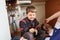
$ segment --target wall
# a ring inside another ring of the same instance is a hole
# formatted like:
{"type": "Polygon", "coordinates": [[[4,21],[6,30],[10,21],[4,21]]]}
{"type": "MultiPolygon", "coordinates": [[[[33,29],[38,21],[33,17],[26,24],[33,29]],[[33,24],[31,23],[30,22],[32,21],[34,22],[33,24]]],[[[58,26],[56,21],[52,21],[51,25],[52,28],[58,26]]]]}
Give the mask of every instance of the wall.
{"type": "MultiPolygon", "coordinates": [[[[53,14],[58,11],[60,11],[60,0],[49,0],[47,1],[46,2],[46,6],[45,4],[46,12],[46,18],[47,18],[53,14]]],[[[53,26],[54,26],[54,25],[56,21],[56,19],[52,20],[49,24],[53,26]]]]}
{"type": "Polygon", "coordinates": [[[5,4],[5,0],[0,0],[0,5],[1,3],[0,8],[0,40],[11,40],[10,33],[8,20],[6,8],[5,4]]]}
{"type": "Polygon", "coordinates": [[[42,24],[45,18],[45,2],[39,2],[35,3],[32,3],[32,5],[34,5],[36,7],[37,11],[36,16],[37,14],[37,18],[40,23],[41,24],[42,24]]]}

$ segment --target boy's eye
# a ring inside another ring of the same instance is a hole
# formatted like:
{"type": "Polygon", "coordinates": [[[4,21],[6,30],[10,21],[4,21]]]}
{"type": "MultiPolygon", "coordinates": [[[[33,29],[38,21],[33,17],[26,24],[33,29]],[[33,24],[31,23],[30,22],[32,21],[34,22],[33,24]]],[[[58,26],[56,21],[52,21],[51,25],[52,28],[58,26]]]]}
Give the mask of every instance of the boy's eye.
{"type": "Polygon", "coordinates": [[[32,16],[31,13],[30,16],[32,16]]]}
{"type": "Polygon", "coordinates": [[[34,14],[29,15],[32,16],[34,16],[34,14]]]}

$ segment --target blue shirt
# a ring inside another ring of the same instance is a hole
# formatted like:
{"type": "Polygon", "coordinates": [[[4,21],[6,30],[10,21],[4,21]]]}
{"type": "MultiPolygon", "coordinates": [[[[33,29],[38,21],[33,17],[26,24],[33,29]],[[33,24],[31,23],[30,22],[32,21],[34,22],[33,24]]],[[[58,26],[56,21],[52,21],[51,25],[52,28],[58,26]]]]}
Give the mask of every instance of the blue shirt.
{"type": "Polygon", "coordinates": [[[50,40],[60,40],[60,29],[58,29],[54,28],[54,30],[53,34],[50,38],[50,40]]]}

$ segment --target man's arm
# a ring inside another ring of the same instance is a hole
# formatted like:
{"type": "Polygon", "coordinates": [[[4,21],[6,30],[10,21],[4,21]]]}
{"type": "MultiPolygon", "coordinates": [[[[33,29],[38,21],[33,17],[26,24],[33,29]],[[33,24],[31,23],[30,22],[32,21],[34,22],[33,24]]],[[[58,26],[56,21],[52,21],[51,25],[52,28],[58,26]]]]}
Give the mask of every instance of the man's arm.
{"type": "Polygon", "coordinates": [[[52,20],[60,16],[60,11],[57,12],[53,14],[53,15],[46,19],[47,23],[52,20]]]}

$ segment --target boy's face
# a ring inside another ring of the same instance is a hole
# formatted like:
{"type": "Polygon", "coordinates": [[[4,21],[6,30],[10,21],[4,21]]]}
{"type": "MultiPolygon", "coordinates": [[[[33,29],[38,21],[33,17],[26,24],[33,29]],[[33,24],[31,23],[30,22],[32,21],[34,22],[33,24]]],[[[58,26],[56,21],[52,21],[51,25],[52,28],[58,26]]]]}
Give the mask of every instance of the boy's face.
{"type": "Polygon", "coordinates": [[[29,20],[33,21],[36,17],[36,12],[28,12],[27,16],[29,20]]]}

